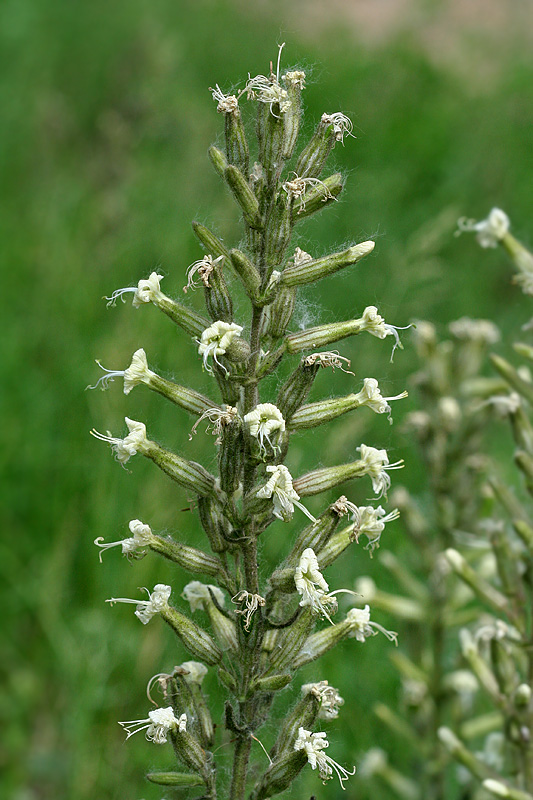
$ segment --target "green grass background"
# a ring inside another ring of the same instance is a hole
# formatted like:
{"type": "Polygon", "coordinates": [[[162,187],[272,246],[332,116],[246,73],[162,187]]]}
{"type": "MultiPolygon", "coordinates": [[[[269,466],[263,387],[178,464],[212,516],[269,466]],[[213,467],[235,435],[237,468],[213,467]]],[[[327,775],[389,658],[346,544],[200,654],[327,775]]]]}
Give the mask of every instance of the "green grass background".
{"type": "MultiPolygon", "coordinates": [[[[187,496],[140,458],[122,471],[105,448],[87,434],[92,427],[121,434],[125,415],[148,422],[151,436],[210,467],[214,461],[213,441],[202,435],[188,442],[189,417],[140,388],[125,399],[117,383],[106,393],[83,391],[99,375],[94,358],[113,368],[125,368],[134,349],[143,345],[153,366],[185,384],[211,391],[192,343],[152,306],[133,311],[129,303],[108,310],[101,298],[120,286],[131,286],[156,267],[165,274],[164,290],[179,297],[187,266],[202,255],[189,226],[192,218],[208,223],[232,245],[241,238],[236,211],[205,156],[209,143],[221,140],[222,122],[206,88],[217,82],[226,90],[268,67],[283,40],[285,65],[300,64],[308,73],[305,129],[309,134],[322,112],[341,110],[353,118],[357,138],[336,148],[331,164],[349,177],[341,203],[301,227],[297,244],[317,255],[350,242],[376,237],[376,252],[356,268],[304,291],[296,313],[299,325],[352,317],[369,304],[377,304],[388,321],[401,326],[420,316],[443,324],[463,314],[492,317],[508,332],[528,318],[528,303],[510,284],[511,271],[500,251],[481,253],[472,239],[452,237],[458,215],[483,217],[494,204],[506,208],[525,244],[532,244],[533,65],[526,38],[512,30],[495,41],[483,28],[460,37],[461,59],[445,58],[414,31],[401,30],[374,44],[326,8],[311,30],[282,4],[126,0],[5,0],[0,6],[1,183],[2,297],[1,417],[3,534],[0,545],[2,613],[0,794],[13,800],[161,798],[163,792],[143,782],[144,770],[172,765],[170,753],[137,737],[126,744],[117,720],[143,717],[148,707],[143,688],[150,676],[187,658],[156,619],[143,629],[127,606],[105,607],[107,596],[138,596],[138,587],[172,580],[177,595],[187,578],[152,556],[131,565],[114,550],[99,565],[93,538],[121,539],[135,516],[192,544],[200,537],[196,515],[187,511],[187,496]]],[[[363,645],[351,641],[303,677],[328,678],[346,698],[345,712],[328,728],[332,754],[345,764],[356,763],[365,749],[378,741],[400,765],[404,753],[371,716],[375,700],[397,701],[396,678],[388,663],[389,642],[377,637],[363,645]]],[[[362,413],[295,439],[289,464],[296,473],[313,465],[350,460],[362,440],[408,461],[400,480],[417,491],[423,484],[415,453],[399,428],[362,413]]],[[[405,350],[389,365],[389,343],[361,337],[341,345],[359,377],[377,376],[389,395],[401,392],[414,365],[407,334],[405,350]]],[[[381,581],[380,561],[358,548],[327,572],[330,585],[347,586],[369,570],[381,581]]],[[[291,526],[274,525],[265,537],[263,555],[274,564],[303,519],[291,526]]],[[[291,796],[338,797],[338,786],[323,788],[309,769],[291,796]]],[[[354,378],[335,372],[335,393],[351,391],[354,378]]],[[[319,376],[313,397],[333,392],[330,374],[319,376]]],[[[355,777],[344,797],[366,797],[367,787],[355,777]]],[[[443,3],[421,3],[422,20],[442,12],[443,3]]],[[[387,535],[387,545],[403,551],[399,525],[387,535]]],[[[205,685],[220,716],[215,675],[205,685]]],[[[416,404],[412,397],[395,414],[397,421],[416,404]]],[[[276,733],[274,723],[262,735],[268,747],[276,733]]],[[[357,486],[352,497],[363,501],[369,486],[357,486]]],[[[201,308],[200,292],[190,302],[201,308]]]]}

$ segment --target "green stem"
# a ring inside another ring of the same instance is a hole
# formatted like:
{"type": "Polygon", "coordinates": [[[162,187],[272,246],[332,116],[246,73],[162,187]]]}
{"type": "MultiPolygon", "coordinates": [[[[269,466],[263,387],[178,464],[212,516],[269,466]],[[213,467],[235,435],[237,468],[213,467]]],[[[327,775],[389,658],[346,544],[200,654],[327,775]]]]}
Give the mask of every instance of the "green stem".
{"type": "Polygon", "coordinates": [[[251,739],[249,734],[238,734],[237,742],[235,746],[232,779],[229,800],[244,800],[246,789],[246,784],[248,764],[251,748],[251,739]]]}

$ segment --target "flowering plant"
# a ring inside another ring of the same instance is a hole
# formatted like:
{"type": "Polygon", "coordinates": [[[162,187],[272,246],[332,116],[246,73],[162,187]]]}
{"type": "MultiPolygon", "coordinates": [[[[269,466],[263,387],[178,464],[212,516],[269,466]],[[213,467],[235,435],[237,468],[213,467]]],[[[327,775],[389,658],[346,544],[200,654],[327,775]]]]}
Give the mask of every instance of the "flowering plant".
{"type": "Polygon", "coordinates": [[[181,596],[190,604],[190,614],[180,611],[171,586],[158,583],[145,599],[112,598],[109,603],[135,603],[135,614],[144,625],[158,614],[174,632],[193,660],[151,678],[148,693],[156,682],[163,694],[164,707],[150,711],[147,718],[121,724],[129,734],[144,730],[147,739],[159,744],[171,741],[180,770],[147,775],[153,783],[185,789],[201,786],[205,798],[225,797],[241,800],[249,789],[253,800],[263,800],[287,789],[307,763],[325,780],[336,774],[342,787],[352,773],[327,756],[326,732],[312,732],[320,719],[335,719],[343,700],[325,680],[304,686],[301,698],[285,716],[266,759],[251,768],[252,749],[277,694],[293,681],[297,668],[314,660],[349,637],[362,642],[380,630],[394,641],[396,635],[370,619],[370,606],[350,608],[342,621],[334,621],[339,590],[331,592],[322,572],[364,532],[371,550],[378,546],[385,524],[399,515],[380,506],[358,506],[343,495],[315,518],[302,500],[358,478],[368,477],[376,497],[383,498],[392,482],[388,470],[402,468],[403,461],[390,462],[387,452],[361,443],[358,458],[344,465],[321,467],[294,479],[286,463],[291,435],[299,430],[315,427],[362,406],[390,415],[390,402],[406,395],[383,397],[376,379],[364,378],[362,389],[346,397],[305,404],[319,369],[330,366],[349,371],[349,361],[335,351],[315,352],[346,337],[366,332],[382,340],[392,334],[395,348],[401,346],[397,328],[385,322],[374,306],[363,309],[359,318],[291,332],[290,325],[298,288],[355,264],[374,249],[374,242],[364,242],[316,259],[297,247],[291,256],[291,240],[298,223],[336,201],[344,185],[340,173],[321,178],[329,153],[353,127],[342,113],[325,114],[298,156],[293,156],[299,135],[305,74],[298,69],[280,74],[281,47],[276,72],[249,78],[240,92],[226,96],[217,84],[213,96],[224,119],[226,148],[210,147],[211,162],[232,193],[243,217],[245,246],[229,249],[209,228],[193,222],[194,231],[207,254],[188,269],[187,290],[203,285],[207,314],[206,318],[160,291],[162,276],[154,273],[134,287],[116,290],[108,299],[111,304],[131,292],[135,309],[151,302],[196,342],[200,363],[217,384],[222,398],[219,404],[193,390],[164,379],[149,369],[145,350],[138,350],[125,371],[105,370],[102,387],[122,376],[126,394],[142,383],[195,416],[194,433],[206,418],[217,436],[218,475],[150,440],[145,423],[125,419],[130,433],[124,438],[94,432],[95,437],[110,444],[121,465],[138,453],[150,459],[175,482],[197,498],[198,516],[212,553],[154,533],[150,525],[135,519],[130,524],[131,538],[106,544],[96,539],[101,551],[120,544],[124,554],[142,557],[152,550],[194,575],[204,575],[212,582],[188,581],[181,596]],[[224,732],[216,731],[234,751],[230,788],[225,787],[226,776],[217,767],[214,725],[200,685],[208,667],[214,669],[226,695],[224,732]],[[258,543],[269,525],[278,528],[296,518],[295,507],[308,517],[308,524],[295,540],[288,556],[264,581],[268,566],[259,562],[258,543]],[[257,104],[257,153],[253,165],[239,103],[242,96],[257,104]],[[262,382],[282,363],[282,359],[299,358],[274,399],[263,397],[262,382]],[[252,308],[249,320],[235,314],[230,285],[235,275],[244,288],[252,308]],[[210,631],[191,618],[198,611],[208,615],[210,631]],[[338,524],[347,514],[352,519],[345,528],[338,524]]]}

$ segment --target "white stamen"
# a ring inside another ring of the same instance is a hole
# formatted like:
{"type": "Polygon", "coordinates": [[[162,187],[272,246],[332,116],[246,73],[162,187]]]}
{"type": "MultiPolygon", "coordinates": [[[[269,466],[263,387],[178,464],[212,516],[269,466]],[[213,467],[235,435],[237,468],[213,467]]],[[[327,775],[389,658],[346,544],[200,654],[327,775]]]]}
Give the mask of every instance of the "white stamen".
{"type": "Polygon", "coordinates": [[[355,449],[360,452],[362,461],[365,469],[365,473],[371,477],[373,490],[379,498],[386,494],[391,484],[390,476],[387,474],[387,470],[403,468],[404,464],[403,458],[390,465],[386,450],[382,449],[380,450],[363,444],[355,449]]]}
{"type": "Polygon", "coordinates": [[[145,625],[157,614],[168,607],[168,602],[171,592],[171,586],[158,583],[151,594],[144,586],[143,589],[149,596],[149,600],[138,600],[126,598],[111,598],[105,601],[113,605],[118,602],[122,603],[135,604],[136,606],[135,614],[141,622],[145,625]]]}

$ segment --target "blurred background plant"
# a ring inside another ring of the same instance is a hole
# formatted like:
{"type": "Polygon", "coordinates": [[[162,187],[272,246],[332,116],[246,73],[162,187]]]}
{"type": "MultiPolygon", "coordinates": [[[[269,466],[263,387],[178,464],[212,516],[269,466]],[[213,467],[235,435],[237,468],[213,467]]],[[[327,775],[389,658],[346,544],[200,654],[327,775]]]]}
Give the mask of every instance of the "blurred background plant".
{"type": "MultiPolygon", "coordinates": [[[[220,236],[236,234],[231,202],[204,161],[213,133],[211,84],[235,85],[244,69],[267,68],[275,42],[287,41],[287,57],[308,71],[307,119],[321,115],[325,97],[354,120],[357,142],[336,150],[334,161],[341,172],[354,172],[343,200],[314,224],[308,249],[318,252],[353,239],[378,238],[375,253],[357,267],[356,276],[327,279],[305,293],[296,321],[306,327],[322,310],[342,320],[377,300],[384,317],[397,320],[429,319],[441,325],[465,315],[495,320],[505,340],[528,315],[528,301],[513,288],[500,250],[479,253],[475,242],[454,239],[455,219],[462,214],[483,216],[491,205],[501,205],[518,221],[517,236],[530,245],[528,225],[533,189],[527,170],[533,143],[533,84],[531,3],[393,0],[388,2],[268,3],[118,0],[114,3],[6,0],[0,9],[3,68],[0,83],[3,114],[1,159],[4,316],[1,398],[3,470],[1,488],[6,530],[1,547],[4,631],[0,701],[3,723],[1,795],[19,800],[139,796],[138,781],[146,766],[146,744],[133,739],[125,749],[117,718],[128,719],[143,702],[138,690],[149,676],[177,660],[158,626],[140,632],[133,618],[118,629],[103,601],[124,565],[112,558],[99,565],[93,538],[120,539],[128,520],[175,502],[172,491],[141,462],[127,476],[109,460],[97,458],[88,432],[104,415],[114,430],[140,406],[178,448],[187,446],[187,424],[175,431],[170,413],[149,396],[128,398],[128,408],[112,392],[96,396],[82,391],[95,377],[94,354],[112,365],[141,345],[161,358],[186,385],[194,372],[192,353],[165,344],[156,314],[149,322],[118,309],[112,316],[92,300],[155,269],[176,277],[202,255],[187,222],[199,213],[201,222],[217,221],[220,236]]],[[[385,731],[370,711],[376,699],[397,706],[400,692],[383,643],[358,650],[357,678],[345,706],[354,710],[336,730],[335,752],[340,762],[351,763],[378,740],[397,765],[408,757],[408,745],[385,731]]],[[[396,413],[391,431],[372,427],[367,439],[403,456],[410,467],[401,478],[415,495],[426,478],[396,413]]],[[[351,460],[362,422],[331,422],[327,441],[303,437],[295,442],[295,453],[327,448],[329,462],[351,460]]],[[[508,438],[497,424],[491,431],[491,448],[507,482],[517,484],[508,438]]],[[[390,366],[386,394],[398,394],[414,368],[412,347],[390,366]]],[[[379,341],[358,354],[357,340],[342,349],[364,377],[382,355],[379,341]]],[[[168,518],[174,534],[191,544],[196,536],[191,514],[180,509],[168,518]]],[[[146,559],[131,574],[131,590],[168,578],[146,559]]],[[[381,544],[409,564],[408,545],[396,528],[381,544]]],[[[333,658],[323,665],[333,686],[348,666],[333,658]]],[[[371,574],[378,560],[358,550],[359,571],[371,574]]],[[[338,584],[353,576],[349,555],[338,566],[338,584]]],[[[352,391],[352,378],[340,374],[338,393],[352,391]]],[[[145,798],[161,798],[155,787],[145,786],[145,798]]],[[[357,797],[374,791],[357,782],[357,797]]],[[[274,559],[278,544],[266,542],[274,559]]],[[[317,379],[317,395],[327,387],[317,379]]],[[[403,407],[417,408],[413,397],[403,407]]]]}

